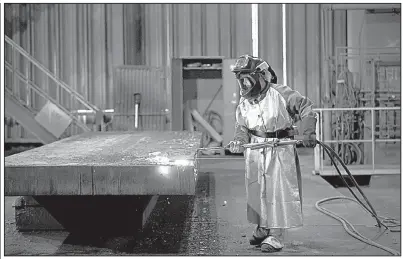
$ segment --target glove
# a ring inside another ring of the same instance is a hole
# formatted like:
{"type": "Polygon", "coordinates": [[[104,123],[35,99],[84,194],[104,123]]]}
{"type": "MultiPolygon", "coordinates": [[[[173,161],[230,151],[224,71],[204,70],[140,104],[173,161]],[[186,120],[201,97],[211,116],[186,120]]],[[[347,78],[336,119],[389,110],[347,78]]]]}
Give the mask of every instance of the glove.
{"type": "Polygon", "coordinates": [[[311,116],[306,116],[308,117],[303,118],[301,122],[302,123],[303,133],[304,138],[302,142],[305,147],[310,148],[314,148],[316,145],[317,144],[316,139],[316,133],[315,131],[316,127],[316,123],[317,121],[315,117],[311,116]]]}
{"type": "Polygon", "coordinates": [[[317,143],[316,138],[316,134],[312,134],[310,135],[304,135],[304,140],[302,142],[303,145],[308,148],[313,148],[315,147],[317,143]]]}
{"type": "Polygon", "coordinates": [[[228,144],[230,152],[233,153],[243,153],[245,149],[246,148],[242,147],[242,142],[240,141],[232,141],[228,144]]]}

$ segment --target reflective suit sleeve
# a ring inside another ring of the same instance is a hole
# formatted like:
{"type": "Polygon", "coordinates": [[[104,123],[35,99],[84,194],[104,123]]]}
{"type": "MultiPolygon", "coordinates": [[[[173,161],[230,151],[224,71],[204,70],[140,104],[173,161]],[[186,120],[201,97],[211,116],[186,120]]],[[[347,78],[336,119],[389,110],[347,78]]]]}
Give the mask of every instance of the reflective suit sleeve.
{"type": "Polygon", "coordinates": [[[287,110],[293,118],[297,113],[301,119],[301,124],[303,131],[303,135],[309,136],[316,133],[316,120],[315,115],[312,109],[313,102],[306,97],[301,95],[299,92],[294,90],[287,86],[283,85],[272,85],[273,88],[278,91],[285,100],[287,105],[287,110]]]}
{"type": "Polygon", "coordinates": [[[236,114],[235,133],[234,139],[235,141],[239,141],[243,144],[249,143],[250,142],[250,138],[247,127],[246,126],[243,118],[241,114],[240,107],[238,106],[236,110],[236,114]]]}

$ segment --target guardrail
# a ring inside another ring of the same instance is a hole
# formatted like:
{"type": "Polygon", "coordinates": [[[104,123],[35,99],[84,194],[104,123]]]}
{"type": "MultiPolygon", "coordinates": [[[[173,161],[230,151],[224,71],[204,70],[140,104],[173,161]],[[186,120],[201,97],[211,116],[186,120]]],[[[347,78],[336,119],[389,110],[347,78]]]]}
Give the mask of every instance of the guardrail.
{"type": "MultiPolygon", "coordinates": [[[[371,143],[371,168],[369,168],[363,164],[356,165],[355,168],[359,169],[361,167],[363,171],[364,169],[367,171],[369,170],[368,174],[376,175],[377,174],[395,174],[400,173],[400,165],[395,168],[389,164],[384,166],[386,170],[384,172],[380,172],[379,168],[376,168],[375,161],[375,153],[376,143],[401,142],[401,137],[392,139],[388,138],[376,138],[376,124],[375,113],[378,111],[400,111],[402,107],[361,107],[359,108],[317,108],[313,111],[318,115],[318,122],[316,126],[317,139],[325,143],[371,143]],[[370,112],[371,124],[370,139],[327,139],[324,135],[325,126],[324,123],[324,114],[327,112],[352,112],[357,111],[370,112]],[[387,172],[389,169],[390,173],[387,172]]],[[[323,150],[321,147],[317,146],[314,151],[315,170],[313,174],[323,174],[324,168],[323,150]]],[[[351,172],[354,174],[354,171],[351,172]]]]}
{"type": "MultiPolygon", "coordinates": [[[[88,109],[99,115],[96,118],[102,118],[102,111],[94,105],[88,101],[73,88],[62,81],[20,46],[7,36],[4,36],[6,45],[7,46],[11,47],[11,58],[11,63],[5,60],[5,68],[12,73],[12,92],[21,101],[18,87],[20,80],[26,84],[26,105],[31,106],[30,100],[31,90],[46,100],[50,101],[54,104],[70,117],[78,127],[85,131],[91,130],[84,124],[79,121],[78,117],[70,111],[73,109],[75,105],[88,109]],[[26,70],[29,71],[29,64],[33,65],[44,75],[55,83],[57,89],[56,92],[56,98],[52,98],[49,92],[35,84],[29,77],[24,75],[17,66],[16,62],[18,57],[18,54],[25,58],[26,62],[26,70]],[[61,98],[59,92],[60,89],[69,95],[69,101],[68,105],[62,105],[60,100],[61,98]]],[[[102,130],[102,123],[100,119],[97,119],[97,122],[95,126],[95,130],[102,130]]]]}

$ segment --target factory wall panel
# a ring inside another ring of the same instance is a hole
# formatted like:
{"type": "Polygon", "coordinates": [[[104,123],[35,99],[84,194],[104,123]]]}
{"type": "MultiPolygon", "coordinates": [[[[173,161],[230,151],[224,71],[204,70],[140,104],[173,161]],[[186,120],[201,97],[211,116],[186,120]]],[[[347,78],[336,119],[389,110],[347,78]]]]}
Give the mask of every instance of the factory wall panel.
{"type": "Polygon", "coordinates": [[[144,64],[150,66],[165,66],[167,63],[167,50],[166,46],[167,42],[166,28],[167,24],[167,9],[171,7],[172,15],[170,21],[172,37],[173,52],[170,56],[177,58],[188,56],[221,56],[229,58],[252,52],[251,29],[251,12],[245,12],[245,10],[250,10],[250,4],[147,4],[145,8],[145,53],[147,57],[144,64]]]}
{"type": "Polygon", "coordinates": [[[259,30],[259,51],[258,49],[259,56],[268,61],[276,73],[279,83],[283,83],[283,41],[282,18],[282,4],[259,4],[259,22],[258,26],[259,30]]]}
{"type": "MultiPolygon", "coordinates": [[[[143,4],[123,4],[125,5],[120,5],[123,10],[122,23],[123,21],[124,55],[124,64],[129,65],[143,65],[145,53],[143,51],[144,46],[142,38],[144,38],[144,20],[143,22],[145,5],[143,4]]],[[[115,28],[118,30],[122,30],[123,29],[115,28]]]]}
{"type": "MultiPolygon", "coordinates": [[[[35,18],[29,23],[28,28],[12,35],[13,40],[20,44],[46,67],[57,75],[91,102],[102,108],[111,108],[112,97],[108,96],[114,91],[111,84],[113,66],[124,64],[129,65],[143,65],[166,68],[168,57],[195,56],[222,56],[229,58],[252,52],[251,31],[251,13],[244,10],[250,10],[250,4],[124,4],[116,4],[112,5],[100,4],[43,4],[34,13],[35,18]],[[172,14],[168,24],[165,19],[169,9],[172,14]],[[166,47],[171,36],[172,51],[166,47]],[[167,26],[171,26],[170,35],[166,34],[167,26]]],[[[56,92],[51,82],[34,68],[31,76],[38,85],[50,90],[52,96],[59,98],[66,106],[70,105],[68,97],[63,91],[56,92]]],[[[15,4],[16,11],[20,11],[25,8],[15,4]]],[[[32,5],[26,5],[33,9],[32,5]]]]}
{"type": "MultiPolygon", "coordinates": [[[[277,73],[279,83],[285,83],[302,94],[307,96],[314,102],[316,107],[322,107],[322,98],[324,84],[323,80],[322,69],[321,30],[321,21],[320,16],[321,8],[321,4],[286,4],[286,60],[287,82],[284,82],[283,73],[283,51],[282,4],[259,4],[259,56],[267,60],[277,73]]],[[[339,35],[346,32],[345,23],[346,17],[345,12],[337,11],[341,13],[338,17],[339,21],[335,27],[334,34],[339,35]]],[[[341,37],[337,36],[340,44],[346,42],[346,37],[341,37]]]]}
{"type": "Polygon", "coordinates": [[[145,27],[143,36],[144,44],[145,64],[149,66],[156,67],[160,67],[165,63],[164,58],[166,55],[166,47],[165,49],[166,41],[165,12],[166,5],[158,4],[145,4],[144,7],[145,12],[144,19],[144,23],[145,27]]]}
{"type": "Polygon", "coordinates": [[[320,69],[318,59],[320,55],[319,48],[320,50],[319,40],[318,36],[320,32],[319,27],[319,5],[315,4],[286,4],[286,21],[287,33],[286,37],[287,53],[287,84],[294,89],[307,96],[314,101],[316,105],[320,105],[319,95],[317,94],[320,89],[320,69]]]}

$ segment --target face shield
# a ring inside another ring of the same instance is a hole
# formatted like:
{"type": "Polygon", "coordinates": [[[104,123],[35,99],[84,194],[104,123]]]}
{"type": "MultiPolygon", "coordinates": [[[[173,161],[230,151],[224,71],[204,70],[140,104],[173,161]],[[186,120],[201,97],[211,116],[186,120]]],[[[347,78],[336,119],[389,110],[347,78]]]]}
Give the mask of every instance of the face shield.
{"type": "Polygon", "coordinates": [[[247,97],[251,94],[253,89],[256,88],[258,78],[255,79],[251,74],[239,74],[241,75],[237,76],[237,82],[240,88],[240,92],[241,96],[246,97],[247,97]]]}
{"type": "Polygon", "coordinates": [[[230,67],[232,72],[234,73],[238,84],[240,88],[240,95],[245,98],[249,99],[257,97],[266,85],[267,84],[263,82],[272,82],[267,77],[271,68],[266,61],[246,55],[239,57],[234,65],[230,67]]]}

